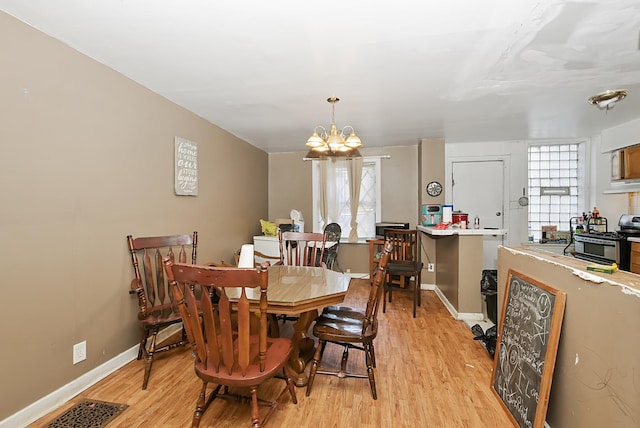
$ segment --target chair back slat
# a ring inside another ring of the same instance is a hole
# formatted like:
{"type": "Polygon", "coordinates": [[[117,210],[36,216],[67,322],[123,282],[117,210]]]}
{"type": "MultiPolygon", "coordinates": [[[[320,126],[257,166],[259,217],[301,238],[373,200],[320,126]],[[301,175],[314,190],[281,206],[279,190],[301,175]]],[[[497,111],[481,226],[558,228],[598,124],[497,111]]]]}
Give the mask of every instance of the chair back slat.
{"type": "Polygon", "coordinates": [[[393,247],[390,241],[386,241],[377,267],[371,287],[366,307],[364,320],[362,328],[362,334],[364,335],[370,327],[375,327],[380,300],[384,294],[384,284],[386,273],[386,268],[390,257],[390,253],[393,247]]]}
{"type": "Polygon", "coordinates": [[[243,375],[246,375],[246,371],[250,363],[250,316],[249,303],[244,287],[241,292],[241,296],[237,304],[238,306],[238,363],[243,375]]]}
{"type": "Polygon", "coordinates": [[[156,284],[154,280],[153,273],[153,267],[151,262],[151,258],[148,253],[146,248],[142,251],[144,251],[143,261],[143,265],[145,276],[145,288],[147,296],[147,301],[150,306],[155,306],[156,302],[156,284]]]}
{"type": "MultiPolygon", "coordinates": [[[[167,287],[164,278],[164,271],[162,262],[163,258],[161,252],[157,248],[155,252],[154,270],[155,268],[156,284],[157,292],[159,301],[164,302],[166,297],[168,293],[165,293],[165,290],[169,291],[167,287]]],[[[170,247],[169,251],[172,257],[172,250],[170,247]]]]}
{"type": "Polygon", "coordinates": [[[178,302],[183,299],[187,301],[186,304],[178,305],[188,337],[192,346],[192,349],[198,359],[202,361],[206,361],[206,354],[205,341],[202,330],[198,326],[200,322],[198,307],[195,295],[192,293],[184,293],[185,284],[180,284],[180,295],[175,297],[177,303],[178,302]],[[179,296],[185,296],[182,298],[178,299],[179,296]]]}
{"type": "MultiPolygon", "coordinates": [[[[222,289],[221,296],[219,301],[217,314],[219,319],[220,335],[220,342],[217,349],[208,348],[211,353],[216,353],[220,350],[220,357],[222,365],[226,368],[228,373],[231,374],[234,362],[233,335],[231,320],[231,304],[227,295],[226,290],[222,289]]],[[[211,322],[204,324],[204,328],[212,332],[215,327],[215,322],[211,322]]]]}
{"type": "MultiPolygon", "coordinates": [[[[202,351],[200,361],[207,361],[207,367],[216,371],[219,372],[221,364],[221,358],[219,353],[214,353],[208,354],[206,343],[211,345],[208,345],[215,348],[219,348],[219,337],[217,333],[219,330],[219,326],[216,326],[216,321],[213,314],[216,309],[212,303],[211,298],[202,298],[200,308],[205,324],[217,327],[215,328],[208,329],[202,334],[206,334],[205,338],[206,342],[202,342],[201,347],[202,351]]],[[[200,320],[198,320],[197,329],[202,332],[200,320]]],[[[192,309],[197,306],[194,298],[192,305],[192,309]]]]}
{"type": "Polygon", "coordinates": [[[196,296],[200,297],[200,308],[202,312],[202,323],[190,318],[191,328],[196,334],[189,334],[190,339],[195,340],[196,358],[210,368],[215,368],[216,372],[225,371],[230,375],[246,376],[252,366],[258,366],[260,371],[264,371],[267,346],[267,299],[268,273],[266,269],[247,269],[228,267],[191,265],[173,262],[167,259],[164,263],[167,277],[170,283],[181,313],[197,311],[196,296]],[[259,318],[254,314],[250,301],[256,299],[255,287],[260,289],[259,318]],[[212,305],[210,297],[215,289],[220,297],[217,305],[212,305]],[[259,320],[259,331],[256,335],[252,326],[259,320]]]}
{"type": "Polygon", "coordinates": [[[279,231],[280,264],[296,266],[308,266],[317,267],[324,266],[323,260],[328,233],[327,232],[321,233],[285,232],[279,231]]]}

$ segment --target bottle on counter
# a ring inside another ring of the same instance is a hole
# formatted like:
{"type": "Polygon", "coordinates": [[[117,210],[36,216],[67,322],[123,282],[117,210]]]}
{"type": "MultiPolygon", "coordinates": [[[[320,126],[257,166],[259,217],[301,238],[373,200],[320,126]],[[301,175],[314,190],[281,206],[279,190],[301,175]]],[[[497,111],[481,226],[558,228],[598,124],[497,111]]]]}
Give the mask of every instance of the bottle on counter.
{"type": "Polygon", "coordinates": [[[475,216],[474,221],[474,229],[479,229],[480,227],[480,221],[478,216],[475,216]]]}
{"type": "Polygon", "coordinates": [[[534,236],[532,231],[530,227],[528,230],[528,241],[529,243],[533,243],[534,241],[534,236]]]}

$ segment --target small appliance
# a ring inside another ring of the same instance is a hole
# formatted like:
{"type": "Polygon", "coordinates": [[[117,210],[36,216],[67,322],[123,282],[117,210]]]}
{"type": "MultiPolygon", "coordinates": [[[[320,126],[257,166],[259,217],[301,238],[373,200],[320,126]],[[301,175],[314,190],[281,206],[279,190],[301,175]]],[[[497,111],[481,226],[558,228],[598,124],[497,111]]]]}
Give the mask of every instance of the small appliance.
{"type": "Polygon", "coordinates": [[[442,217],[443,213],[442,209],[442,205],[431,205],[427,204],[422,206],[421,213],[421,221],[423,226],[434,226],[442,222],[442,217]]]}
{"type": "Polygon", "coordinates": [[[376,237],[383,238],[384,238],[384,229],[390,228],[393,229],[409,229],[409,223],[395,222],[382,222],[380,223],[376,223],[376,237]]]}
{"type": "Polygon", "coordinates": [[[468,214],[460,211],[454,211],[452,214],[452,220],[454,224],[460,224],[465,221],[465,224],[468,224],[468,214]]]}

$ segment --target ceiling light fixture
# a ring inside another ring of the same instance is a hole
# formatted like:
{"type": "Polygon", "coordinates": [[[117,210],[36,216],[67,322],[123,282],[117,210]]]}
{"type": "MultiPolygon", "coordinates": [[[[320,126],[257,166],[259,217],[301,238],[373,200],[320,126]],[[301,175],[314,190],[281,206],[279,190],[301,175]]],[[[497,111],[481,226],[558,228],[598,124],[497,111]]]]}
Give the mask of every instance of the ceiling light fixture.
{"type": "Polygon", "coordinates": [[[326,157],[361,157],[358,149],[363,145],[359,137],[357,136],[353,127],[348,125],[342,128],[339,132],[335,123],[335,105],[340,99],[336,97],[331,97],[326,100],[332,104],[332,120],[329,132],[325,127],[320,125],[316,126],[313,133],[306,143],[310,150],[306,157],[312,159],[320,159],[326,157]],[[348,134],[347,138],[344,137],[348,134]]]}
{"type": "Polygon", "coordinates": [[[617,102],[623,100],[627,95],[627,91],[623,89],[618,89],[616,90],[609,90],[595,95],[589,98],[588,101],[591,104],[597,106],[601,110],[607,111],[613,108],[617,102]]]}

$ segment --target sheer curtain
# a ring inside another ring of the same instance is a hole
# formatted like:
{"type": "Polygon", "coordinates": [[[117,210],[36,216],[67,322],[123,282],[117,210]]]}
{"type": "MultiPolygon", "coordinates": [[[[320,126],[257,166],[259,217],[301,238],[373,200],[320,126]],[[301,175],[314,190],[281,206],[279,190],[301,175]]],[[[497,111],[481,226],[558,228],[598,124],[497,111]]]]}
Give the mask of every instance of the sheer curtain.
{"type": "Polygon", "coordinates": [[[350,160],[330,158],[319,163],[319,213],[322,221],[323,227],[330,223],[335,222],[341,224],[344,230],[345,223],[349,222],[349,242],[356,242],[358,238],[358,214],[363,163],[363,158],[349,159],[350,160]]]}
{"type": "Polygon", "coordinates": [[[358,228],[357,217],[359,205],[363,160],[361,157],[347,160],[347,170],[349,181],[350,206],[351,216],[350,224],[351,228],[349,235],[349,242],[356,242],[358,238],[358,228]]]}
{"type": "Polygon", "coordinates": [[[338,180],[340,167],[344,168],[343,162],[335,159],[320,161],[319,165],[320,171],[320,204],[319,202],[320,215],[323,223],[323,227],[332,222],[339,222],[339,205],[338,190],[335,184],[338,180]]]}

